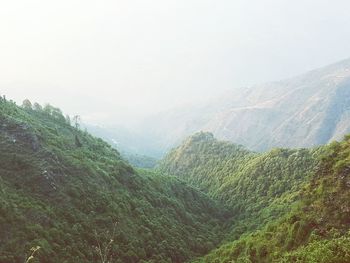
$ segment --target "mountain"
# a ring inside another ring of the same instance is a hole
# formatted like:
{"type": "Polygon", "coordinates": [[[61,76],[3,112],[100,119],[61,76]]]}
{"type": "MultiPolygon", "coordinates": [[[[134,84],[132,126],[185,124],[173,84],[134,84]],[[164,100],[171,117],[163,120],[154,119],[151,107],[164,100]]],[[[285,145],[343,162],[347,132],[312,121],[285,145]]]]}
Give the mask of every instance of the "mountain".
{"type": "Polygon", "coordinates": [[[350,147],[350,136],[346,136],[342,141],[307,149],[288,149],[276,148],[266,152],[256,152],[228,141],[217,140],[212,133],[200,132],[185,139],[181,145],[169,152],[165,158],[158,163],[156,169],[137,169],[132,167],[114,147],[82,130],[75,124],[73,128],[69,117],[64,117],[61,110],[49,105],[42,107],[36,103],[32,105],[27,99],[20,108],[13,102],[0,97],[0,263],[27,262],[123,262],[127,263],[176,262],[250,262],[254,263],[283,262],[308,262],[337,263],[350,261],[350,147]]]}
{"type": "Polygon", "coordinates": [[[200,132],[186,139],[183,144],[171,151],[159,164],[159,171],[173,174],[205,192],[210,196],[224,203],[232,210],[234,215],[231,225],[231,230],[225,240],[225,244],[202,258],[198,258],[195,262],[251,262],[255,263],[280,262],[348,262],[350,258],[350,208],[348,200],[350,196],[350,137],[348,136],[341,142],[334,142],[328,145],[311,149],[276,149],[263,153],[252,152],[239,145],[216,140],[211,133],[200,132]]]}
{"type": "Polygon", "coordinates": [[[159,163],[158,170],[162,172],[174,175],[190,183],[193,187],[197,187],[212,197],[230,207],[234,214],[233,223],[231,227],[233,231],[231,238],[236,238],[243,233],[254,229],[278,217],[290,209],[291,204],[295,201],[301,188],[309,179],[318,162],[318,158],[323,148],[294,150],[286,149],[276,149],[263,153],[252,152],[242,146],[223,141],[219,141],[210,133],[200,132],[186,139],[183,144],[173,150],[159,163]]]}
{"type": "Polygon", "coordinates": [[[247,88],[237,89],[230,92],[201,105],[183,107],[159,114],[149,118],[138,129],[144,130],[150,139],[158,142],[157,147],[166,151],[182,141],[186,137],[198,131],[205,131],[212,132],[218,139],[227,140],[243,145],[252,150],[262,151],[276,147],[310,147],[325,144],[334,140],[341,140],[344,135],[350,132],[350,59],[306,73],[300,76],[280,81],[268,83],[247,88]]]}
{"type": "Polygon", "coordinates": [[[136,170],[123,160],[118,152],[102,140],[94,137],[76,127],[72,127],[68,118],[64,118],[60,109],[47,105],[43,108],[36,103],[33,108],[29,100],[21,107],[1,97],[0,106],[0,263],[25,262],[33,252],[35,257],[31,262],[183,262],[200,255],[204,255],[222,241],[232,214],[221,204],[177,178],[145,170],[136,170]]]}
{"type": "Polygon", "coordinates": [[[133,166],[139,168],[150,168],[148,169],[154,168],[157,164],[157,159],[150,157],[145,155],[133,154],[126,152],[122,152],[121,154],[124,159],[133,166]]]}
{"type": "Polygon", "coordinates": [[[336,263],[350,262],[350,206],[348,201],[350,197],[350,139],[348,135],[341,143],[335,142],[325,148],[321,161],[311,179],[302,189],[300,199],[295,208],[277,220],[270,222],[262,229],[222,246],[205,257],[197,260],[196,262],[262,262],[285,262],[336,263]]]}

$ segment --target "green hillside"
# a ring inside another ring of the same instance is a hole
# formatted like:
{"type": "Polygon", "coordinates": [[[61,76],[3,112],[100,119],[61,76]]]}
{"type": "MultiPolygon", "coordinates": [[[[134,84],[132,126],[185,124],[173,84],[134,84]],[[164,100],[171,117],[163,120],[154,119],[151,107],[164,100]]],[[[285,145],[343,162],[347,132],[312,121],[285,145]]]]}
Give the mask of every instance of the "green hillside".
{"type": "Polygon", "coordinates": [[[303,149],[296,150],[282,149],[275,149],[266,153],[255,153],[247,150],[243,147],[231,143],[216,140],[211,133],[200,132],[190,137],[180,146],[169,153],[159,165],[158,170],[173,174],[187,181],[192,185],[199,188],[214,198],[221,201],[230,207],[235,216],[233,221],[231,238],[236,239],[242,234],[260,227],[283,214],[290,209],[292,205],[298,198],[300,189],[308,180],[318,162],[317,156],[323,151],[319,148],[311,150],[303,149]]]}
{"type": "MultiPolygon", "coordinates": [[[[239,145],[216,140],[211,133],[198,133],[188,138],[159,162],[156,169],[135,169],[113,147],[79,128],[78,116],[72,119],[63,115],[60,109],[47,105],[43,107],[26,101],[22,108],[0,96],[0,262],[8,263],[37,262],[59,263],[64,262],[127,262],[180,262],[252,262],[256,263],[285,262],[328,262],[335,263],[350,262],[350,136],[343,141],[312,149],[274,149],[265,153],[252,152],[239,145]]],[[[144,166],[146,160],[136,157],[136,161],[144,166]]]]}
{"type": "Polygon", "coordinates": [[[350,178],[350,136],[340,143],[335,142],[330,145],[312,149],[300,149],[296,150],[282,149],[275,149],[266,153],[256,153],[248,151],[244,148],[231,143],[218,141],[209,133],[198,133],[185,140],[183,144],[170,152],[157,168],[161,171],[174,174],[229,206],[234,215],[231,226],[231,232],[224,245],[196,261],[209,263],[216,262],[254,262],[258,263],[283,262],[350,262],[350,178]]]}
{"type": "Polygon", "coordinates": [[[197,262],[287,262],[330,263],[343,263],[350,262],[350,165],[350,137],[347,137],[342,143],[333,143],[325,148],[325,153],[321,158],[321,162],[308,184],[302,189],[301,198],[296,208],[278,220],[269,224],[263,229],[231,243],[226,244],[197,262]]]}
{"type": "Polygon", "coordinates": [[[0,263],[24,262],[29,257],[31,248],[40,247],[31,262],[183,262],[191,258],[205,254],[219,243],[225,230],[225,223],[230,215],[222,205],[178,179],[151,172],[136,171],[128,164],[123,161],[118,152],[106,143],[80,130],[77,123],[72,127],[69,118],[65,118],[60,110],[49,105],[43,108],[37,104],[33,106],[27,102],[23,108],[1,98],[0,107],[0,263]]]}

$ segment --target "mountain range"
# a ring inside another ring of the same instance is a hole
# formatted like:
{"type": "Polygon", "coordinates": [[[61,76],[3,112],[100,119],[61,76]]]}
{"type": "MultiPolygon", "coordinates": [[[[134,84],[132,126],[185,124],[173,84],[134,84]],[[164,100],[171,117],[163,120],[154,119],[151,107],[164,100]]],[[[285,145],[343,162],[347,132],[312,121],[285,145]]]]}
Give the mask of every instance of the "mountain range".
{"type": "Polygon", "coordinates": [[[236,89],[200,105],[189,105],[155,115],[146,119],[137,129],[144,131],[144,133],[157,149],[162,149],[164,153],[181,142],[186,137],[198,131],[206,131],[211,132],[219,139],[226,140],[243,145],[252,150],[263,151],[276,147],[310,147],[325,144],[334,140],[341,140],[344,135],[350,132],[350,59],[311,71],[296,77],[246,88],[236,89]]]}
{"type": "Polygon", "coordinates": [[[306,149],[285,149],[279,148],[260,153],[230,142],[216,139],[212,133],[201,132],[191,135],[164,157],[154,169],[139,169],[134,167],[111,145],[81,129],[57,108],[50,105],[42,106],[25,101],[21,107],[0,96],[0,262],[8,263],[115,262],[133,263],[232,262],[251,262],[255,263],[282,262],[340,263],[350,261],[350,147],[350,137],[346,136],[342,141],[306,149]]]}

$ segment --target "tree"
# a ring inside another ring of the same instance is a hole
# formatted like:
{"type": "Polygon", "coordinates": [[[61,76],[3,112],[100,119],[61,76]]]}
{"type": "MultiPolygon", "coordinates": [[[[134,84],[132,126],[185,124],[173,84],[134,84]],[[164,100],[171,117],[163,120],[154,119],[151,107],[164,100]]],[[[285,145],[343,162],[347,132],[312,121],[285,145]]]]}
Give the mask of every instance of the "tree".
{"type": "Polygon", "coordinates": [[[51,115],[53,108],[50,104],[46,104],[43,109],[43,111],[49,115],[51,115]]]}
{"type": "Polygon", "coordinates": [[[80,128],[80,124],[81,118],[79,115],[75,115],[73,118],[74,125],[77,130],[80,128]]]}
{"type": "Polygon", "coordinates": [[[32,261],[35,257],[34,257],[37,252],[39,251],[41,247],[39,246],[35,246],[37,247],[32,247],[30,250],[30,255],[26,258],[25,263],[28,263],[32,261]]]}
{"type": "Polygon", "coordinates": [[[22,107],[26,110],[31,110],[32,108],[32,104],[29,99],[25,99],[22,104],[22,107]]]}
{"type": "Polygon", "coordinates": [[[36,101],[33,105],[33,109],[36,111],[42,111],[43,109],[41,105],[38,103],[36,101]]]}
{"type": "Polygon", "coordinates": [[[81,143],[79,138],[76,134],[75,136],[75,145],[78,147],[82,147],[82,143],[81,143]]]}
{"type": "Polygon", "coordinates": [[[69,115],[66,115],[65,120],[66,118],[66,123],[69,125],[71,125],[71,120],[69,115]]]}
{"type": "Polygon", "coordinates": [[[57,119],[59,121],[64,123],[66,120],[62,112],[59,108],[53,107],[52,110],[51,114],[53,118],[57,119]]]}
{"type": "Polygon", "coordinates": [[[111,263],[113,259],[111,255],[112,244],[113,244],[116,232],[116,229],[118,222],[114,222],[112,231],[111,233],[108,229],[105,233],[101,233],[103,238],[99,238],[99,236],[100,236],[96,230],[94,232],[95,237],[96,241],[95,251],[96,251],[100,259],[101,263],[111,263]]]}

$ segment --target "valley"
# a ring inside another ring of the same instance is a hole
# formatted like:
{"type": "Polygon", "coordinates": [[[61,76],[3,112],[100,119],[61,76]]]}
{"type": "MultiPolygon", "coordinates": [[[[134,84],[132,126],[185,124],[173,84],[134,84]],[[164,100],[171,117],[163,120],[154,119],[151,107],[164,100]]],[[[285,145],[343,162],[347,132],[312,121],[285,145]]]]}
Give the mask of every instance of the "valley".
{"type": "Polygon", "coordinates": [[[348,205],[350,181],[350,155],[349,136],[340,142],[312,148],[288,149],[277,148],[263,153],[249,150],[243,146],[216,139],[212,133],[200,132],[185,139],[182,144],[172,150],[152,168],[134,168],[112,147],[101,139],[94,137],[63,115],[61,110],[50,105],[41,106],[28,104],[19,107],[12,101],[0,98],[0,141],[1,145],[0,162],[0,235],[0,262],[22,262],[27,258],[32,248],[39,248],[31,262],[227,262],[347,262],[349,254],[350,209],[348,205]]]}
{"type": "Polygon", "coordinates": [[[11,0],[0,3],[0,263],[350,263],[350,30],[350,0],[284,0],[205,0],[149,1],[77,0],[43,1],[11,0]]]}

